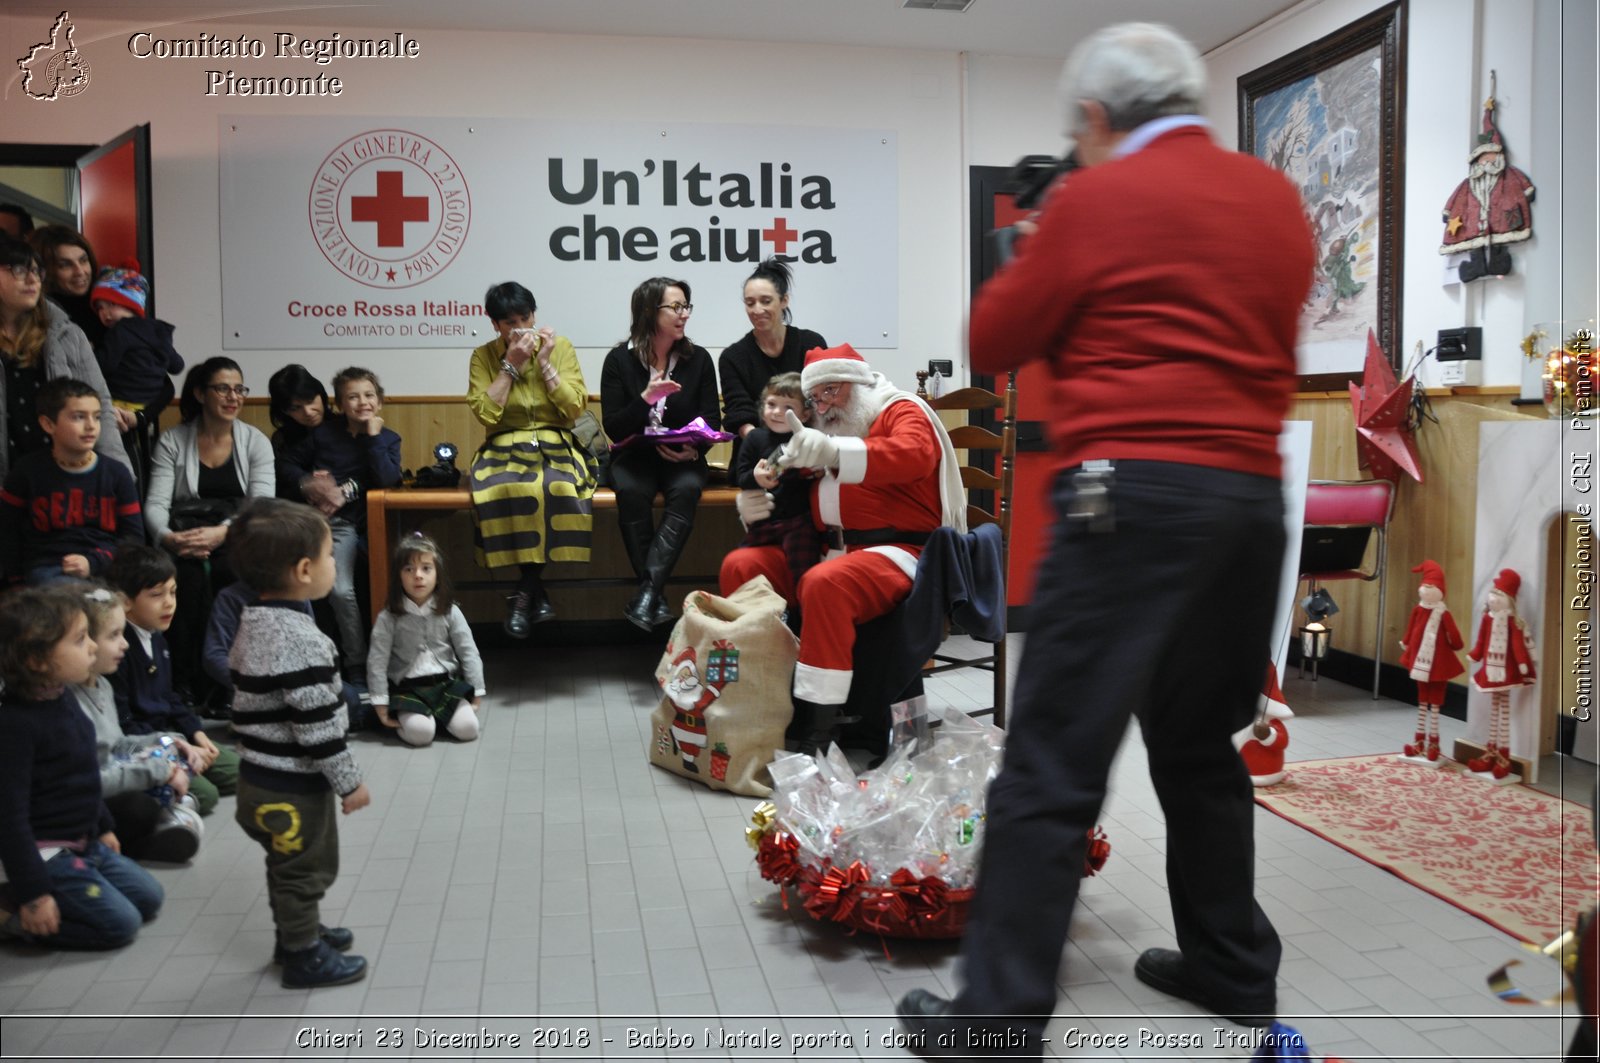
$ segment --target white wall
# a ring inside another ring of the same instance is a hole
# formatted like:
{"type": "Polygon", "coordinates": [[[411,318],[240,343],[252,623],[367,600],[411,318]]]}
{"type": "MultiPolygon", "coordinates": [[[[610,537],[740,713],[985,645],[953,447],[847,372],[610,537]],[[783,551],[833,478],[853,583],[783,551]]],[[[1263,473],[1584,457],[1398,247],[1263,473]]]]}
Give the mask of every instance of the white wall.
{"type": "MultiPolygon", "coordinates": [[[[895,129],[899,145],[899,349],[873,355],[903,382],[931,356],[965,360],[962,333],[968,299],[967,166],[1008,164],[1024,153],[1061,150],[1057,61],[991,55],[546,35],[422,31],[423,59],[414,63],[342,62],[328,68],[346,79],[339,98],[254,100],[204,97],[204,69],[226,62],[134,60],[125,48],[126,35],[147,24],[83,20],[76,41],[94,70],[90,89],[72,99],[43,104],[23,99],[12,74],[0,112],[0,140],[29,142],[100,142],[143,120],[152,124],[155,243],[161,315],[178,324],[180,346],[191,359],[220,351],[217,115],[226,113],[510,116],[598,122],[666,116],[682,121],[895,129]]],[[[1566,266],[1557,236],[1564,231],[1561,170],[1594,173],[1593,102],[1580,137],[1569,132],[1577,109],[1546,97],[1563,89],[1547,72],[1552,34],[1574,36],[1572,5],[1590,4],[1587,43],[1594,43],[1591,0],[1409,0],[1402,354],[1408,360],[1418,338],[1432,347],[1438,329],[1472,323],[1485,327],[1485,384],[1521,382],[1524,362],[1516,344],[1565,279],[1568,310],[1593,288],[1594,208],[1568,222],[1566,266]],[[1539,189],[1532,242],[1515,249],[1512,276],[1468,286],[1443,285],[1439,211],[1466,169],[1491,66],[1498,70],[1499,120],[1514,163],[1529,172],[1539,189]],[[1571,258],[1580,246],[1588,251],[1589,281],[1575,281],[1571,258]],[[1592,161],[1573,165],[1580,148],[1592,161]]],[[[1236,78],[1382,6],[1375,0],[1311,0],[1206,55],[1210,76],[1207,112],[1223,145],[1236,144],[1236,78]]],[[[399,351],[371,358],[395,393],[453,393],[462,389],[465,363],[427,351],[399,351]]],[[[36,18],[0,17],[0,54],[20,56],[45,28],[36,18]]],[[[268,32],[296,28],[291,21],[256,27],[196,22],[160,31],[169,34],[268,32]]],[[[258,382],[292,353],[262,351],[241,358],[258,382]]],[[[352,356],[336,350],[296,356],[327,375],[352,356]]],[[[580,351],[590,387],[597,387],[601,350],[580,351]]],[[[303,63],[254,63],[251,73],[303,73],[303,63]]],[[[617,292],[616,333],[625,332],[627,292],[617,292]]],[[[804,287],[795,293],[796,322],[809,322],[804,287]]],[[[539,292],[539,281],[507,263],[505,271],[539,292]]],[[[738,299],[738,292],[696,292],[697,299],[738,299]]],[[[1431,362],[1423,382],[1438,380],[1431,362]]]]}
{"type": "MultiPolygon", "coordinates": [[[[80,96],[48,103],[27,100],[9,76],[0,139],[21,142],[101,142],[142,121],[151,123],[156,291],[161,316],[177,324],[179,349],[192,361],[220,352],[217,115],[247,113],[400,116],[507,116],[581,122],[669,117],[677,121],[895,129],[899,148],[899,350],[873,352],[874,361],[904,384],[929,357],[957,358],[964,305],[965,164],[961,151],[959,56],[945,53],[569,36],[422,31],[422,60],[409,62],[341,61],[320,69],[302,61],[137,60],[128,53],[126,37],[140,28],[192,38],[203,30],[232,36],[298,29],[288,15],[272,25],[194,22],[158,29],[145,23],[79,19],[76,42],[92,69],[92,82],[80,96]],[[338,98],[262,99],[206,97],[204,69],[232,65],[257,76],[336,72],[346,85],[338,98]]],[[[402,394],[457,394],[465,388],[466,348],[457,359],[439,351],[349,352],[235,352],[254,386],[286,361],[301,361],[324,377],[357,357],[380,372],[389,391],[402,394]]],[[[21,55],[49,30],[48,19],[0,17],[0,55],[21,55]]],[[[474,279],[467,289],[476,297],[491,282],[515,276],[539,295],[539,280],[507,262],[502,275],[474,279]]],[[[603,349],[579,352],[590,389],[597,390],[603,349]]],[[[615,295],[617,339],[627,334],[629,290],[615,295]]],[[[816,319],[798,286],[793,306],[798,325],[816,319]]],[[[697,301],[741,298],[737,291],[696,290],[697,301]]],[[[541,318],[559,326],[561,308],[541,306],[541,318]]],[[[506,165],[516,165],[516,145],[507,145],[506,165]]]]}
{"type": "MultiPolygon", "coordinates": [[[[1592,194],[1587,212],[1572,213],[1575,203],[1560,196],[1562,152],[1588,151],[1593,171],[1593,121],[1576,132],[1560,120],[1559,79],[1536,74],[1535,51],[1549,52],[1561,20],[1550,16],[1549,0],[1410,0],[1407,54],[1401,357],[1409,364],[1418,339],[1431,348],[1440,329],[1473,324],[1484,328],[1484,385],[1515,385],[1523,382],[1525,361],[1518,344],[1532,323],[1548,314],[1560,285],[1563,237],[1584,239],[1592,250],[1595,225],[1592,194]],[[1489,94],[1489,69],[1497,73],[1497,120],[1512,163],[1527,172],[1537,187],[1532,241],[1513,246],[1513,273],[1503,278],[1448,284],[1438,248],[1442,232],[1440,216],[1445,200],[1467,174],[1468,156],[1480,127],[1483,101],[1489,94]]],[[[1211,78],[1207,108],[1223,144],[1237,144],[1237,78],[1383,6],[1375,0],[1311,0],[1206,55],[1211,78]]],[[[1438,384],[1438,365],[1430,359],[1421,373],[1424,384],[1438,384]]]]}

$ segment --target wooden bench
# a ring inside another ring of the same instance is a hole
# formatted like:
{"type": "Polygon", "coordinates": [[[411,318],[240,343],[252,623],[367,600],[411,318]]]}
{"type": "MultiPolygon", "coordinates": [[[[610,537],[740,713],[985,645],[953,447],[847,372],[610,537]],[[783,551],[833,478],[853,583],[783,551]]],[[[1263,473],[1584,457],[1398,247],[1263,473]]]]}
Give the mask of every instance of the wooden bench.
{"type": "MultiPolygon", "coordinates": [[[[368,491],[367,498],[369,573],[369,599],[373,617],[385,607],[390,577],[390,566],[396,543],[391,527],[391,514],[404,511],[449,512],[471,512],[470,492],[464,488],[394,488],[368,491]]],[[[735,487],[709,484],[704,490],[699,503],[700,510],[722,510],[731,515],[739,492],[735,487]]],[[[548,579],[550,586],[618,586],[635,584],[638,577],[631,575],[624,577],[592,576],[548,579]]],[[[596,513],[616,510],[615,492],[609,488],[597,488],[591,505],[596,513]]],[[[670,582],[716,587],[717,573],[674,576],[670,582]]],[[[454,584],[460,589],[478,589],[496,585],[496,581],[458,581],[454,584]]],[[[696,533],[702,523],[696,522],[696,533]]]]}

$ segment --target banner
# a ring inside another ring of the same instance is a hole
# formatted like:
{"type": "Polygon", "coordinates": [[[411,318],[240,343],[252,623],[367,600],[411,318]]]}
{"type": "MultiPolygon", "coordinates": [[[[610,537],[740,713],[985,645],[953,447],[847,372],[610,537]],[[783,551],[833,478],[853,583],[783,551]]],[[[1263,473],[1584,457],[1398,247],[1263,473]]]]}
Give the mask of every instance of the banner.
{"type": "Polygon", "coordinates": [[[779,254],[793,263],[798,323],[861,348],[897,347],[897,148],[893,132],[722,125],[569,124],[510,119],[236,116],[220,117],[220,213],[224,342],[225,349],[452,348],[470,346],[492,336],[481,302],[489,285],[512,279],[530,288],[539,304],[538,318],[580,347],[609,348],[629,334],[631,291],[644,279],[661,274],[688,282],[695,309],[687,334],[705,347],[724,347],[747,332],[741,285],[760,259],[779,254]]]}

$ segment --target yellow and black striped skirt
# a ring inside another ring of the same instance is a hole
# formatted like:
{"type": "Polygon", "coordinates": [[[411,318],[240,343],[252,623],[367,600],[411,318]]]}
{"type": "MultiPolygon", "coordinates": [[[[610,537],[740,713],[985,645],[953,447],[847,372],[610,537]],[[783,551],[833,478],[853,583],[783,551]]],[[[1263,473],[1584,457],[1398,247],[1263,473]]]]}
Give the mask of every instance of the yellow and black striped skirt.
{"type": "Polygon", "coordinates": [[[476,557],[479,564],[490,568],[555,561],[586,562],[591,558],[592,502],[597,473],[594,459],[565,427],[543,426],[500,432],[489,438],[474,456],[469,475],[475,522],[476,557]]]}

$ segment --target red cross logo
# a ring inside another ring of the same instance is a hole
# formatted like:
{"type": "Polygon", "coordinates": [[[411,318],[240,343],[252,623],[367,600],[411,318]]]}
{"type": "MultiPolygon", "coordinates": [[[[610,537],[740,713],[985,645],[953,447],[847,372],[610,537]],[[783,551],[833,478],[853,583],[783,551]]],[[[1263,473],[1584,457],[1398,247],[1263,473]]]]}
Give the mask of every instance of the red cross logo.
{"type": "Polygon", "coordinates": [[[377,173],[377,193],[372,196],[353,196],[350,201],[352,222],[377,222],[378,247],[398,247],[404,245],[404,222],[426,222],[429,217],[429,199],[425,196],[405,196],[403,172],[396,170],[384,170],[377,173]]]}
{"type": "Polygon", "coordinates": [[[799,238],[799,231],[788,228],[785,217],[775,217],[773,227],[762,230],[762,236],[764,240],[773,244],[775,254],[781,255],[787,252],[787,244],[799,238]]]}

